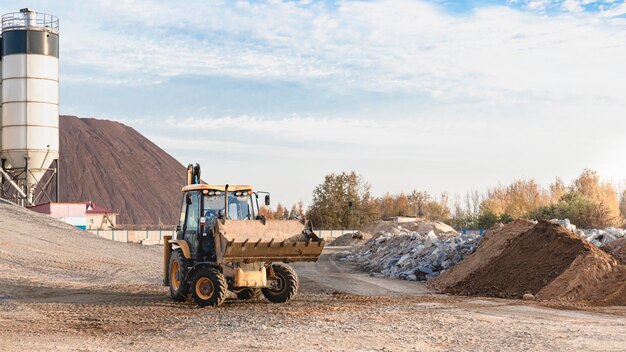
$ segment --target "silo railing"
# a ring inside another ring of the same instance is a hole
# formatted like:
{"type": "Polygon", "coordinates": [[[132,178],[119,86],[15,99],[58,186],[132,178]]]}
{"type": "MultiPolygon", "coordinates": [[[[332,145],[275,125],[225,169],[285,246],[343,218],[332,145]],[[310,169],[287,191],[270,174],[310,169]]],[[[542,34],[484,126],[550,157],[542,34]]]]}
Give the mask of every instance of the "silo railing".
{"type": "Polygon", "coordinates": [[[38,28],[47,30],[57,34],[59,30],[59,19],[55,16],[43,13],[33,13],[32,17],[22,12],[13,12],[2,15],[2,31],[18,29],[38,28]]]}

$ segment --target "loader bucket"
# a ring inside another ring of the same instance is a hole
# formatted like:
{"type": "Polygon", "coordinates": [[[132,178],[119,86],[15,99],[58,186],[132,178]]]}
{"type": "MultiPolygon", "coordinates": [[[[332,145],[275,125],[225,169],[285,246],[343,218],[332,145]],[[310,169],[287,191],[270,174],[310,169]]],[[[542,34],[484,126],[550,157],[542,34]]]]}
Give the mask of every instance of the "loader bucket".
{"type": "Polygon", "coordinates": [[[225,262],[273,262],[282,261],[286,262],[309,261],[317,261],[323,250],[325,242],[314,234],[309,223],[304,223],[297,220],[218,220],[216,226],[216,248],[218,248],[218,261],[225,262]]]}

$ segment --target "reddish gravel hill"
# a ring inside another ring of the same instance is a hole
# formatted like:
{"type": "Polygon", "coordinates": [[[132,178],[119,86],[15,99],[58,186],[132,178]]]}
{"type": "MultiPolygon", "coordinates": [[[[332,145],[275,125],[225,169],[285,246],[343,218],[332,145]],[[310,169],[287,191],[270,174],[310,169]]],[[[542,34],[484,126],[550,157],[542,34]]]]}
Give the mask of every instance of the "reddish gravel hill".
{"type": "Polygon", "coordinates": [[[93,201],[96,205],[113,210],[118,213],[118,224],[155,225],[171,225],[177,223],[181,196],[180,189],[184,181],[185,167],[170,155],[132,128],[118,122],[88,118],[80,118],[72,116],[60,116],[61,191],[60,201],[65,202],[93,201]]]}

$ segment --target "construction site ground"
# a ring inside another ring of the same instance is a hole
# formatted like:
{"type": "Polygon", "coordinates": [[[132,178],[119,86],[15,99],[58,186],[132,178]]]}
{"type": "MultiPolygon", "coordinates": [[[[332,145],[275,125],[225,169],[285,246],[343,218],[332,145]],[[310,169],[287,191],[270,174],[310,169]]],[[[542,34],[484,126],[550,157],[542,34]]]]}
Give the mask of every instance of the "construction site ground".
{"type": "Polygon", "coordinates": [[[192,303],[175,303],[169,297],[168,289],[160,285],[162,278],[161,247],[112,242],[69,228],[51,219],[13,207],[0,205],[0,351],[48,350],[152,350],[270,350],[293,351],[313,350],[362,351],[485,350],[626,350],[626,307],[590,307],[579,305],[502,299],[457,297],[433,294],[423,283],[372,277],[339,260],[346,247],[327,248],[318,262],[294,264],[301,281],[301,289],[295,300],[283,305],[272,304],[262,298],[250,301],[240,301],[231,297],[220,308],[199,308],[192,303]]]}

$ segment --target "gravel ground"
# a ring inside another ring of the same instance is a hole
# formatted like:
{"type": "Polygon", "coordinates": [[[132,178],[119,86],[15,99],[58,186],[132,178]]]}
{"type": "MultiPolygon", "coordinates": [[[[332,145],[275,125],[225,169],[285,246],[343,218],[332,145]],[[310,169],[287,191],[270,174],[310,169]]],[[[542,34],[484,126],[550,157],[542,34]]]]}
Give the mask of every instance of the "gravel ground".
{"type": "Polygon", "coordinates": [[[175,303],[169,299],[167,289],[161,286],[161,248],[109,242],[20,209],[0,205],[0,351],[48,350],[112,351],[123,350],[236,350],[331,351],[515,350],[626,350],[626,309],[619,307],[592,307],[498,299],[483,299],[435,295],[421,283],[371,277],[336,259],[346,248],[328,249],[319,262],[294,265],[301,279],[301,290],[295,300],[283,305],[272,304],[263,299],[242,302],[232,298],[219,308],[198,308],[192,303],[175,303]]]}

